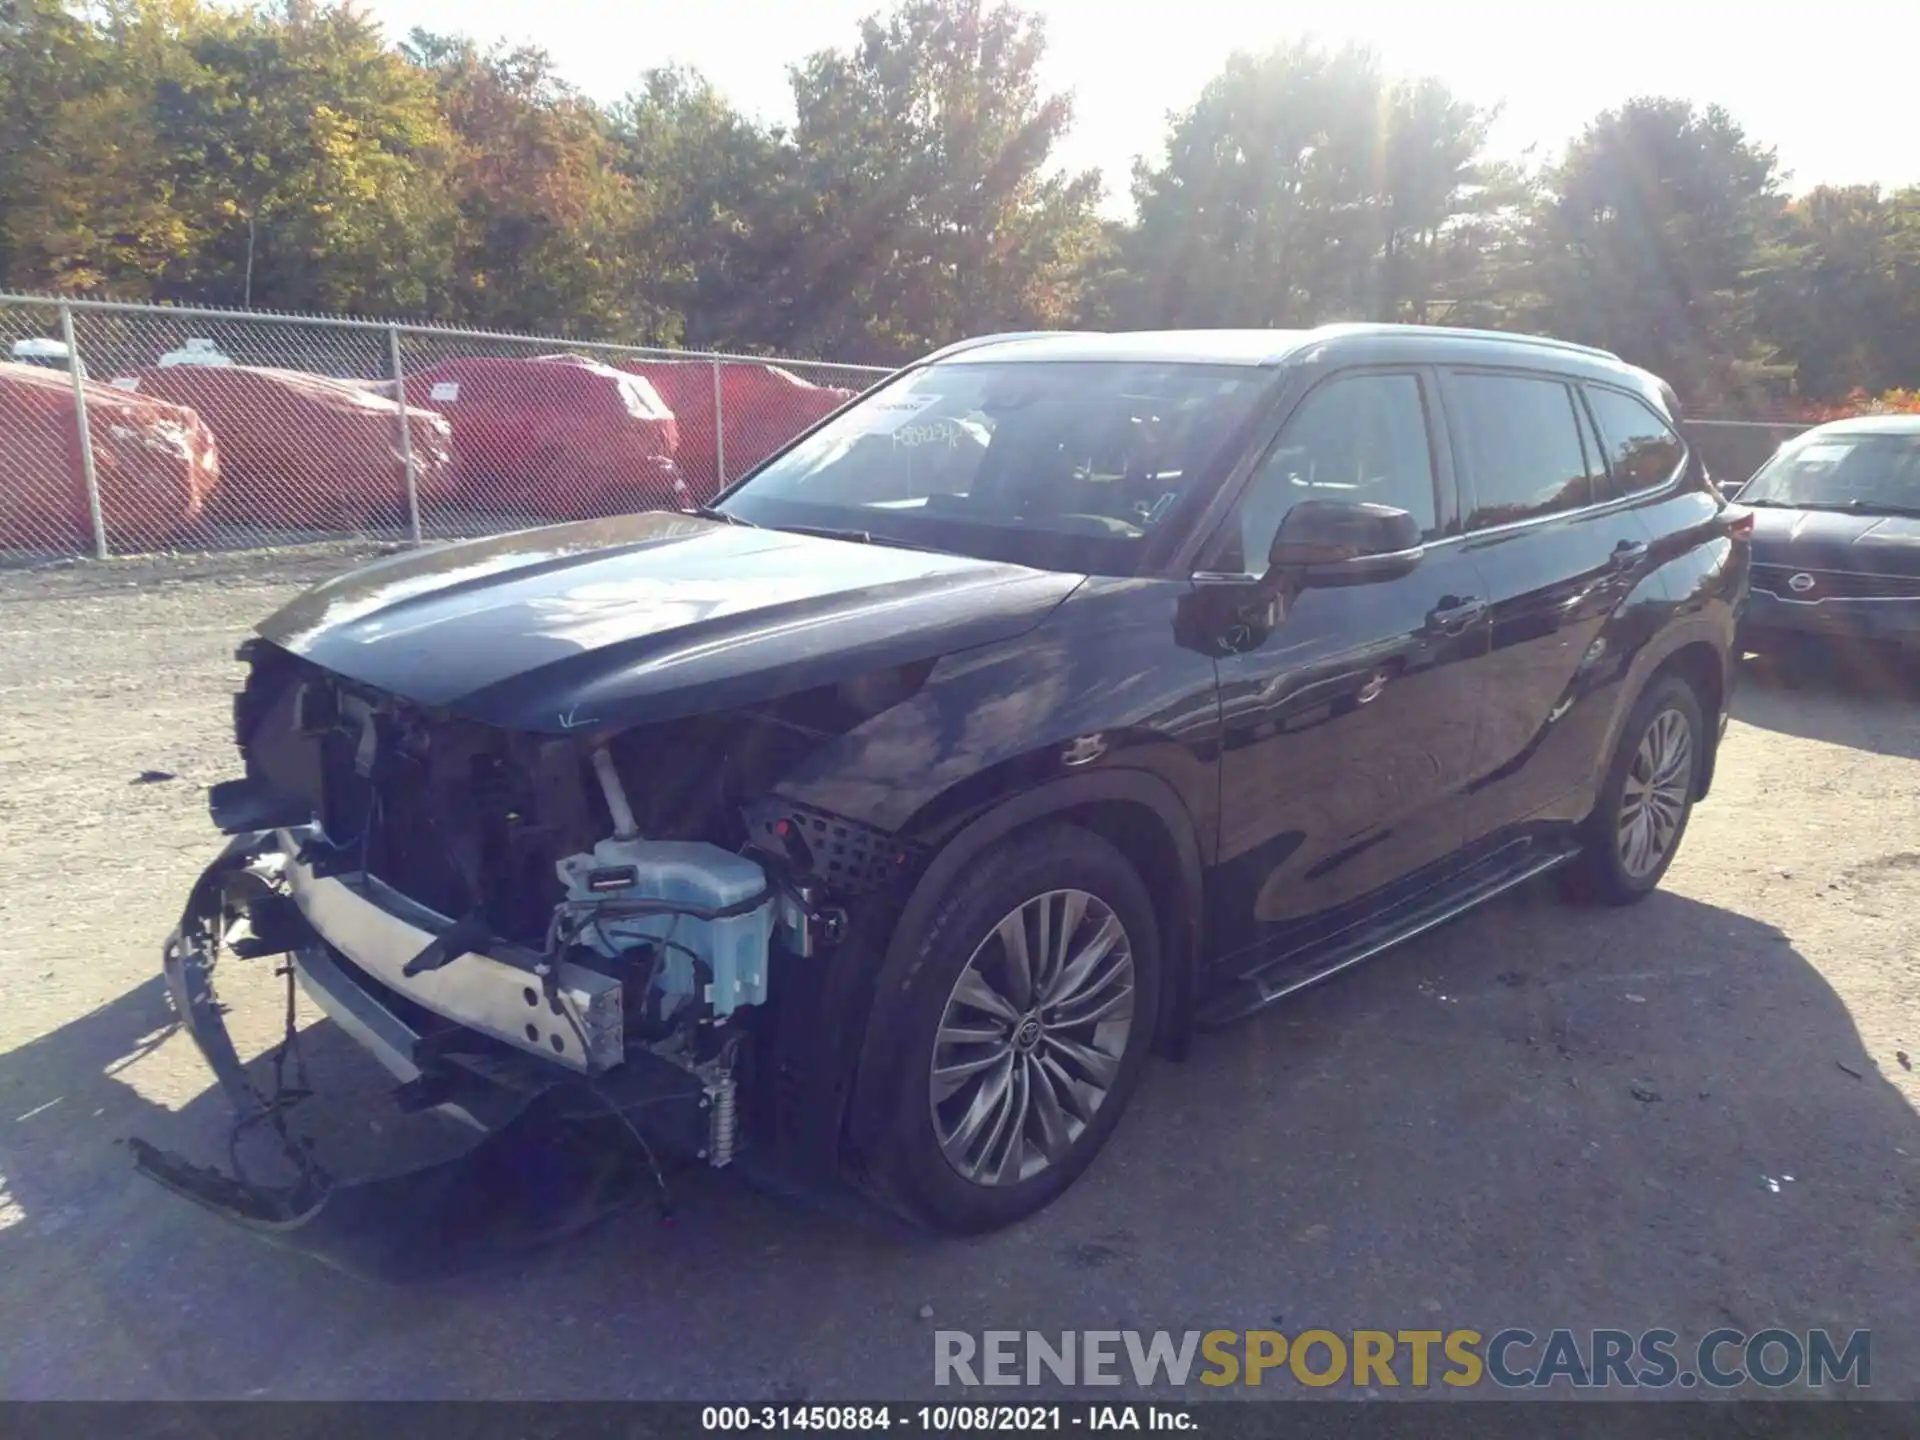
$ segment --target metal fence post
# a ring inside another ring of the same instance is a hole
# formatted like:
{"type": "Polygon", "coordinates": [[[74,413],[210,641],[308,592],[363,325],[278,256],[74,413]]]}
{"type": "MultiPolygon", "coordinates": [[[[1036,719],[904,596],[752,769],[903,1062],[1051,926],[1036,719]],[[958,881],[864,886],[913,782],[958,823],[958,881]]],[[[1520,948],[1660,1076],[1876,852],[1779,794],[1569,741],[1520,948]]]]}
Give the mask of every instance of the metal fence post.
{"type": "Polygon", "coordinates": [[[417,545],[423,542],[416,472],[412,455],[409,418],[400,345],[400,327],[395,324],[388,327],[398,415],[400,451],[405,473],[405,488],[410,542],[417,545]]]}
{"type": "Polygon", "coordinates": [[[68,366],[75,402],[75,418],[83,480],[90,516],[95,558],[104,559],[110,557],[93,453],[84,382],[70,306],[64,301],[58,305],[62,338],[67,350],[68,366]]]}
{"type": "Polygon", "coordinates": [[[723,489],[727,483],[725,459],[723,401],[723,361],[717,356],[712,360],[714,406],[716,473],[718,486],[723,489]]]}

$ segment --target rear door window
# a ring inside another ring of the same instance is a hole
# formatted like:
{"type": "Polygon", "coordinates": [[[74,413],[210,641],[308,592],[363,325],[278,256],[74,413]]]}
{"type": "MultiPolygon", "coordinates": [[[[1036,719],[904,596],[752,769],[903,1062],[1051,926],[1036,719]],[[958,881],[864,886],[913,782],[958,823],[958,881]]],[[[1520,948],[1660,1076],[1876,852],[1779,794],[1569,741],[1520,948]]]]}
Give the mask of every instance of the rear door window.
{"type": "Polygon", "coordinates": [[[1447,404],[1458,458],[1465,472],[1464,498],[1469,504],[1467,530],[1473,531],[1583,508],[1598,499],[1596,480],[1602,473],[1600,462],[1584,443],[1574,392],[1568,383],[1554,377],[1482,372],[1452,372],[1446,379],[1447,404]]]}

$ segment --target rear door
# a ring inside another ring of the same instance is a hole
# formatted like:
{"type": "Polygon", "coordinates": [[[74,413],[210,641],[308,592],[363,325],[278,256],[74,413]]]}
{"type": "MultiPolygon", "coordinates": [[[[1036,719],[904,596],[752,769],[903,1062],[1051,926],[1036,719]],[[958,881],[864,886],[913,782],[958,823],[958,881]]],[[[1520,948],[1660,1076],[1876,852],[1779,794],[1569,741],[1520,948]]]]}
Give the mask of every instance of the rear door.
{"type": "Polygon", "coordinates": [[[1207,557],[1208,598],[1214,600],[1222,727],[1219,863],[1210,882],[1208,924],[1216,953],[1275,943],[1296,923],[1375,892],[1458,849],[1464,834],[1463,805],[1479,705],[1477,662],[1487,653],[1485,607],[1473,558],[1457,545],[1436,544],[1457,522],[1433,373],[1422,366],[1339,371],[1316,383],[1290,414],[1253,474],[1207,557]],[[1305,499],[1366,501],[1408,510],[1421,524],[1430,550],[1408,574],[1374,583],[1273,595],[1252,582],[1288,509],[1305,499]]]}
{"type": "Polygon", "coordinates": [[[1578,819],[1598,746],[1603,745],[1610,687],[1621,673],[1610,621],[1653,566],[1649,532],[1633,505],[1613,494],[1598,434],[1577,383],[1553,373],[1455,368],[1443,371],[1442,382],[1465,521],[1462,544],[1483,576],[1490,607],[1491,635],[1467,823],[1470,839],[1485,839],[1530,819],[1578,819]]]}

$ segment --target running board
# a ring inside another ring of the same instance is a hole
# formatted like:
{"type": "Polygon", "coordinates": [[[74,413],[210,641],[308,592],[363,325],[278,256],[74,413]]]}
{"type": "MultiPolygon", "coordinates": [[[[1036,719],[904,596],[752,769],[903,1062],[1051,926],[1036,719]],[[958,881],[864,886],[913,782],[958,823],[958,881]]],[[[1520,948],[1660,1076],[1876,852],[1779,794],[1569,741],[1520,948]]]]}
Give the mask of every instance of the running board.
{"type": "Polygon", "coordinates": [[[1265,978],[1286,965],[1291,955],[1270,960],[1237,978],[1216,999],[1201,1006],[1195,1024],[1208,1029],[1224,1026],[1328,979],[1387,950],[1461,916],[1500,895],[1565,864],[1580,852],[1576,843],[1549,848],[1532,841],[1518,847],[1522,852],[1494,868],[1503,857],[1496,854],[1472,868],[1487,872],[1463,890],[1451,887],[1426,905],[1412,905],[1388,917],[1383,925],[1353,926],[1356,932],[1327,949],[1325,963],[1305,974],[1290,974],[1284,981],[1265,978]]]}

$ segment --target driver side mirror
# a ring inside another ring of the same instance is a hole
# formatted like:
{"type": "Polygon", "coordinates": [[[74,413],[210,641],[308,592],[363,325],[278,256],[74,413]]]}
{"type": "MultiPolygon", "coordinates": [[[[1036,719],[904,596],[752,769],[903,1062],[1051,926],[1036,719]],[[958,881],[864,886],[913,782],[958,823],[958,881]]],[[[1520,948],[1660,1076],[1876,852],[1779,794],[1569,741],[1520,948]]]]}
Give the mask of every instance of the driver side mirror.
{"type": "Polygon", "coordinates": [[[1271,581],[1289,580],[1300,586],[1337,586],[1374,583],[1407,575],[1418,565],[1425,551],[1420,523],[1406,510],[1373,503],[1308,499],[1293,506],[1283,519],[1270,548],[1267,578],[1271,581]]]}

